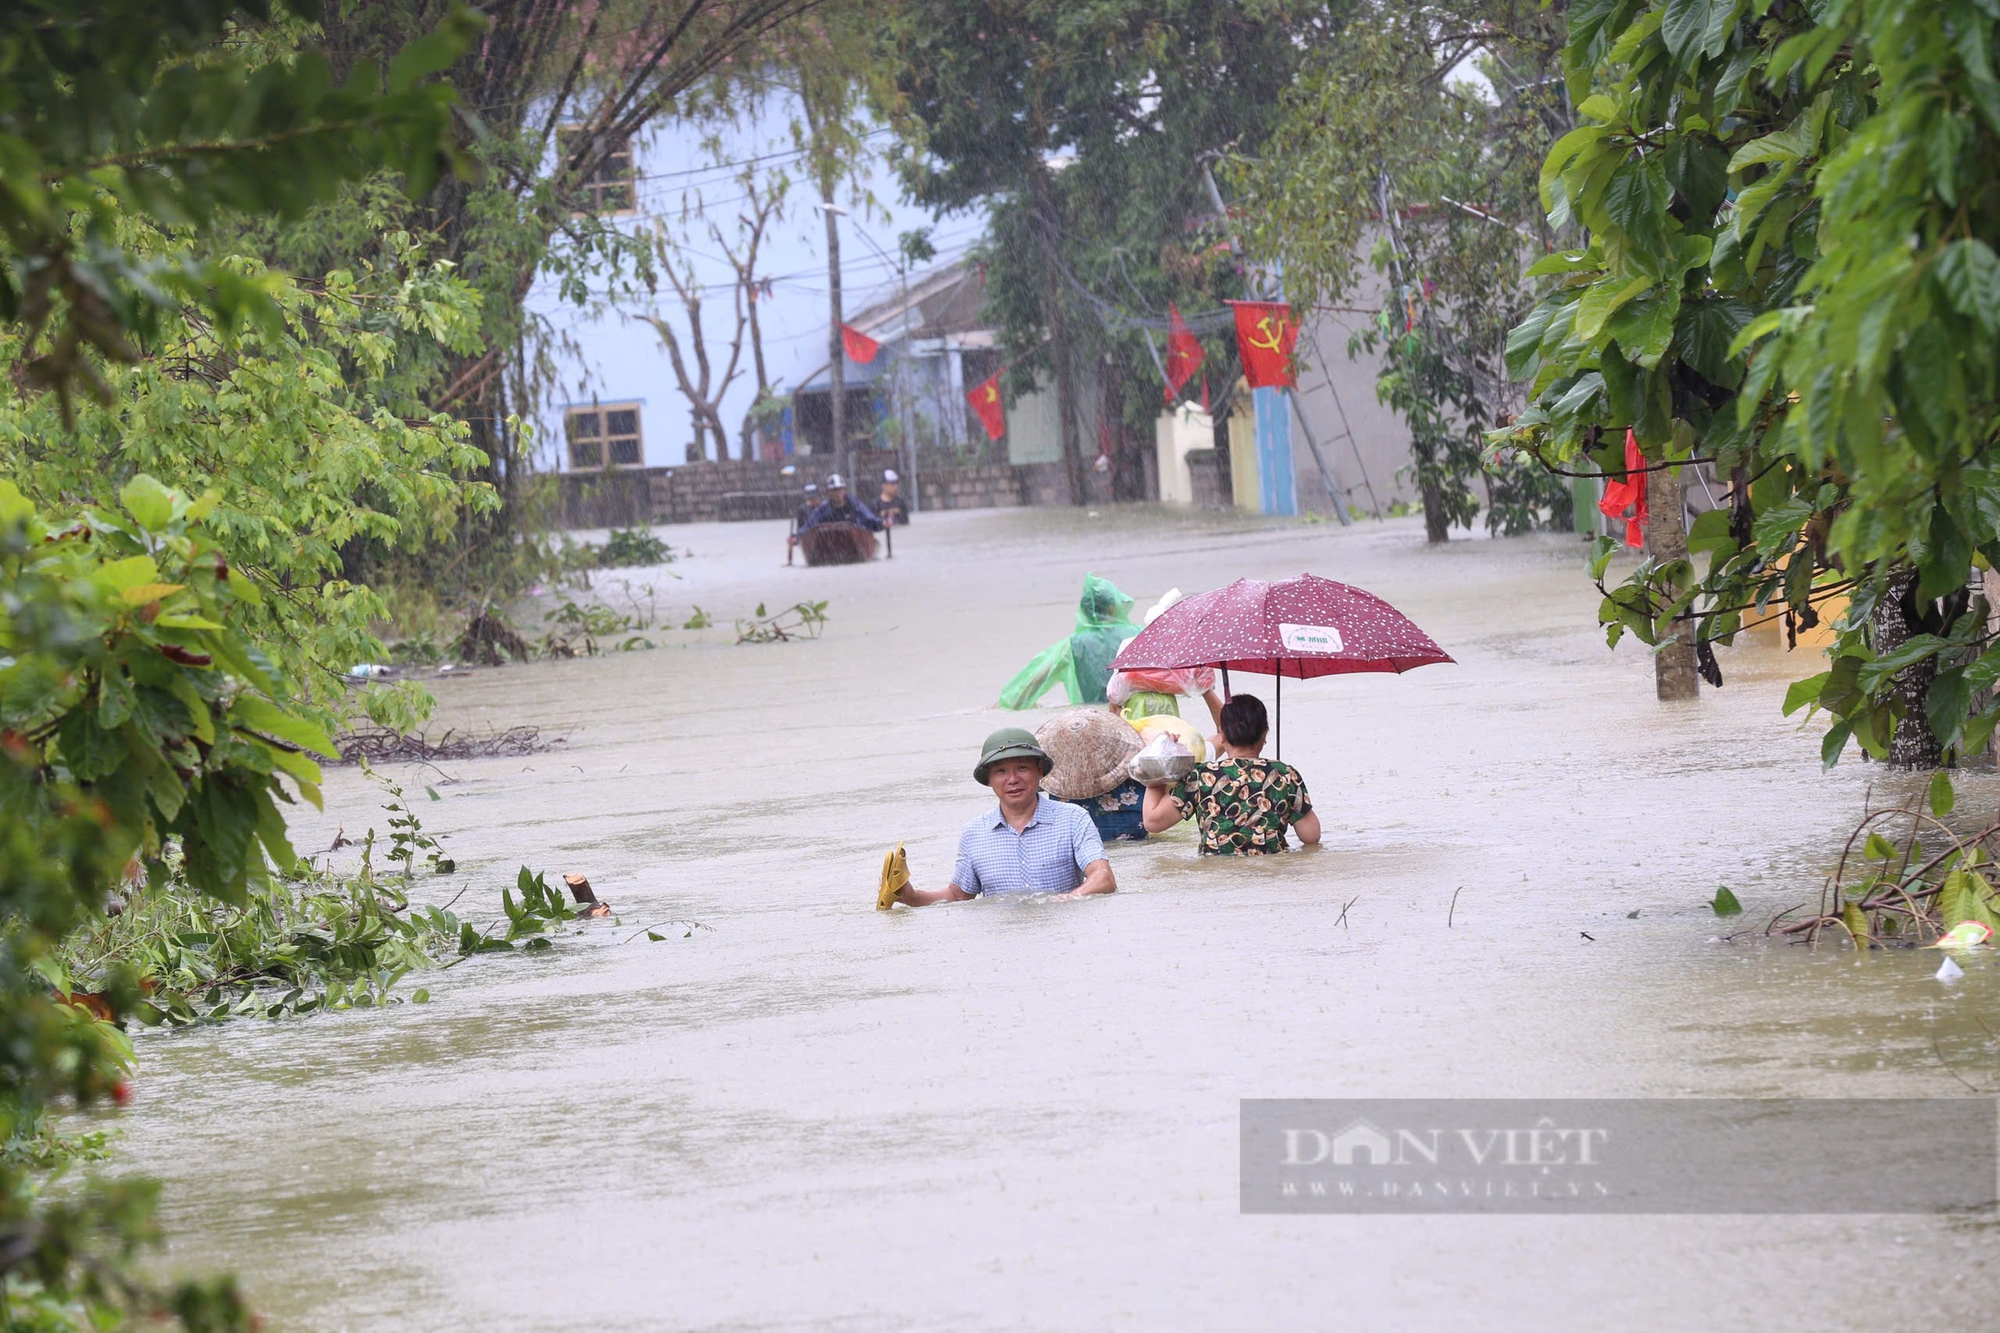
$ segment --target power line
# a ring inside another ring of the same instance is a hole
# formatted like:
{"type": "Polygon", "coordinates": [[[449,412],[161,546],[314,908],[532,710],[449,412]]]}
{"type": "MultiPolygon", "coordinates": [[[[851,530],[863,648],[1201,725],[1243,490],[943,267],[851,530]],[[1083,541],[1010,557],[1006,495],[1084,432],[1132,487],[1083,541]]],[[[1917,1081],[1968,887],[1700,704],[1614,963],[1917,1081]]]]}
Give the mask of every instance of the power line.
{"type": "MultiPolygon", "coordinates": [[[[671,172],[632,172],[627,178],[635,182],[677,179],[690,176],[714,174],[725,175],[743,167],[758,165],[768,162],[801,158],[810,155],[811,148],[794,148],[753,157],[671,172]]],[[[879,127],[861,136],[859,142],[865,143],[881,136],[893,133],[888,127],[879,127]]]]}

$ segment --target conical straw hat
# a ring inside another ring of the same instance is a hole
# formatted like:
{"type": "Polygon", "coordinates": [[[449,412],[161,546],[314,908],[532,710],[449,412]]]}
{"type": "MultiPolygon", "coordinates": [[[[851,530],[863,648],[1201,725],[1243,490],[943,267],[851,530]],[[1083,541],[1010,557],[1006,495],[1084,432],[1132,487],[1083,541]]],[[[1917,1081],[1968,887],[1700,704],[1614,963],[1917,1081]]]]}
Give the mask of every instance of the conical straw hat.
{"type": "Polygon", "coordinates": [[[1042,783],[1043,789],[1059,799],[1078,800],[1098,796],[1120,785],[1126,778],[1125,765],[1143,744],[1138,732],[1122,718],[1104,708],[1076,708],[1056,715],[1036,730],[1036,740],[1052,759],[1055,767],[1042,783]]]}

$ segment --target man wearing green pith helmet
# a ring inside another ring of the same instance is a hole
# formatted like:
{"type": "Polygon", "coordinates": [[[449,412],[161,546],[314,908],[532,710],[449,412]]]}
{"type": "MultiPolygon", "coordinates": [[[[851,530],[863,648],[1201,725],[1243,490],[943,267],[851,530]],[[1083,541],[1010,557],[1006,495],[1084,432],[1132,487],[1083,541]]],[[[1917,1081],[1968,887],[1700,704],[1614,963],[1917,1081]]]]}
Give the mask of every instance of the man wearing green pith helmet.
{"type": "Polygon", "coordinates": [[[1088,814],[1081,807],[1052,799],[1040,791],[1040,783],[1054,765],[1028,730],[1006,727],[988,736],[972,776],[991,788],[998,799],[997,807],[971,821],[962,832],[951,882],[943,889],[923,890],[909,883],[898,850],[885,867],[883,890],[877,906],[900,902],[910,906],[960,901],[988,894],[1041,893],[1075,897],[1115,892],[1115,880],[1100,837],[1088,814]]]}

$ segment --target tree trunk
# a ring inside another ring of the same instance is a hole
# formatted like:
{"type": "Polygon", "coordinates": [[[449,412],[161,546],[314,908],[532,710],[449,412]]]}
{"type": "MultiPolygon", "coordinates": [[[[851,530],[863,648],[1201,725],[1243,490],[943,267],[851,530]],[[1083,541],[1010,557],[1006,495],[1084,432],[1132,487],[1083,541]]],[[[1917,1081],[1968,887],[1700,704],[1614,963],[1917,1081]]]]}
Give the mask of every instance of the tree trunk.
{"type": "Polygon", "coordinates": [[[846,460],[845,388],[844,369],[845,354],[842,333],[843,316],[840,247],[836,213],[832,210],[833,190],[830,181],[822,189],[822,212],[827,236],[830,322],[828,343],[832,447],[835,468],[844,475],[849,470],[846,460]]]}
{"type": "Polygon", "coordinates": [[[1441,544],[1448,541],[1448,520],[1446,516],[1442,488],[1434,481],[1427,480],[1420,483],[1420,494],[1428,543],[1441,544]]]}
{"type": "MultiPolygon", "coordinates": [[[[1649,517],[1645,536],[1650,554],[1656,562],[1687,559],[1685,505],[1680,482],[1673,468],[1662,468],[1646,473],[1649,517]]],[[[1662,701],[1694,700],[1699,694],[1699,678],[1694,640],[1695,623],[1690,617],[1674,622],[1674,640],[1656,649],[1655,658],[1657,698],[1662,701]]]]}
{"type": "Polygon", "coordinates": [[[1044,313],[1050,327],[1050,346],[1056,384],[1059,438],[1071,504],[1081,506],[1088,501],[1083,459],[1077,434],[1076,401],[1070,339],[1057,269],[1055,233],[1055,205],[1050,194],[1045,171],[1035,177],[1035,203],[1042,215],[1039,242],[1044,254],[1044,313]]]}
{"type": "Polygon", "coordinates": [[[1084,505],[1088,498],[1083,463],[1076,425],[1076,400],[1067,324],[1054,266],[1051,262],[1045,269],[1047,277],[1046,301],[1051,333],[1050,350],[1053,361],[1056,386],[1059,438],[1071,504],[1084,505]]]}
{"type": "MultiPolygon", "coordinates": [[[[1938,670],[1935,657],[1906,668],[1890,679],[1890,698],[1900,715],[1889,743],[1888,766],[1898,769],[1934,769],[1942,763],[1942,747],[1930,727],[1926,712],[1927,697],[1938,670]]],[[[1914,599],[1916,576],[1913,571],[1893,577],[1872,614],[1870,623],[1872,646],[1878,656],[1897,650],[1922,629],[1914,599]]]]}

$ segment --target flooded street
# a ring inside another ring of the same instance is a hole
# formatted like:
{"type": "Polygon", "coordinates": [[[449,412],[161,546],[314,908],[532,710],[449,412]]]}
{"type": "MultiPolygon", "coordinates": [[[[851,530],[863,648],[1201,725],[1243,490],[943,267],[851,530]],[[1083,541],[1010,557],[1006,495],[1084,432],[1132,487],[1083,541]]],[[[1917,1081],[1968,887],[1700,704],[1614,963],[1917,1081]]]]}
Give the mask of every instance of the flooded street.
{"type": "MultiPolygon", "coordinates": [[[[424,894],[483,921],[519,866],[585,874],[619,914],[540,956],[483,956],[425,980],[432,1003],[147,1035],[120,1159],[163,1180],[172,1263],[236,1269],[276,1330],[1615,1328],[1976,1328],[2000,1280],[2000,1232],[1919,1217],[1275,1217],[1238,1214],[1238,1100],[1246,1097],[1955,1096],[2000,1085],[2000,966],[1983,954],[1947,989],[1934,952],[1806,950],[1757,938],[1774,912],[1817,899],[1824,865],[1865,801],[1907,797],[1901,781],[1853,760],[1822,776],[1818,731],[1779,715],[1785,683],[1818,667],[1766,636],[1720,655],[1728,686],[1689,708],[1657,705],[1642,650],[1606,651],[1573,537],[1424,545],[1420,519],[1340,527],[1139,509],[926,513],[872,566],[784,569],[781,524],[662,528],[691,558],[599,579],[652,585],[677,624],[696,603],[724,624],[755,606],[825,599],[830,624],[817,642],[735,646],[728,630],[658,633],[659,650],[507,668],[440,682],[438,729],[533,724],[568,741],[545,754],[394,771],[459,868],[424,894]],[[1408,674],[1285,682],[1281,753],[1307,780],[1327,833],[1322,851],[1249,863],[1197,862],[1191,829],[1110,850],[1121,892],[1084,902],[991,901],[882,915],[872,905],[883,849],[902,838],[919,886],[945,881],[961,824],[991,801],[969,776],[982,736],[1011,718],[986,707],[1016,668],[1069,630],[1086,569],[1138,598],[1308,570],[1387,597],[1458,659],[1408,674]],[[1747,912],[1720,923],[1705,902],[1726,882],[1747,912]]],[[[384,823],[377,787],[344,769],[294,830],[303,851],[384,823]]],[[[1965,775],[1961,805],[1994,809],[2000,782],[1965,775]]]]}

